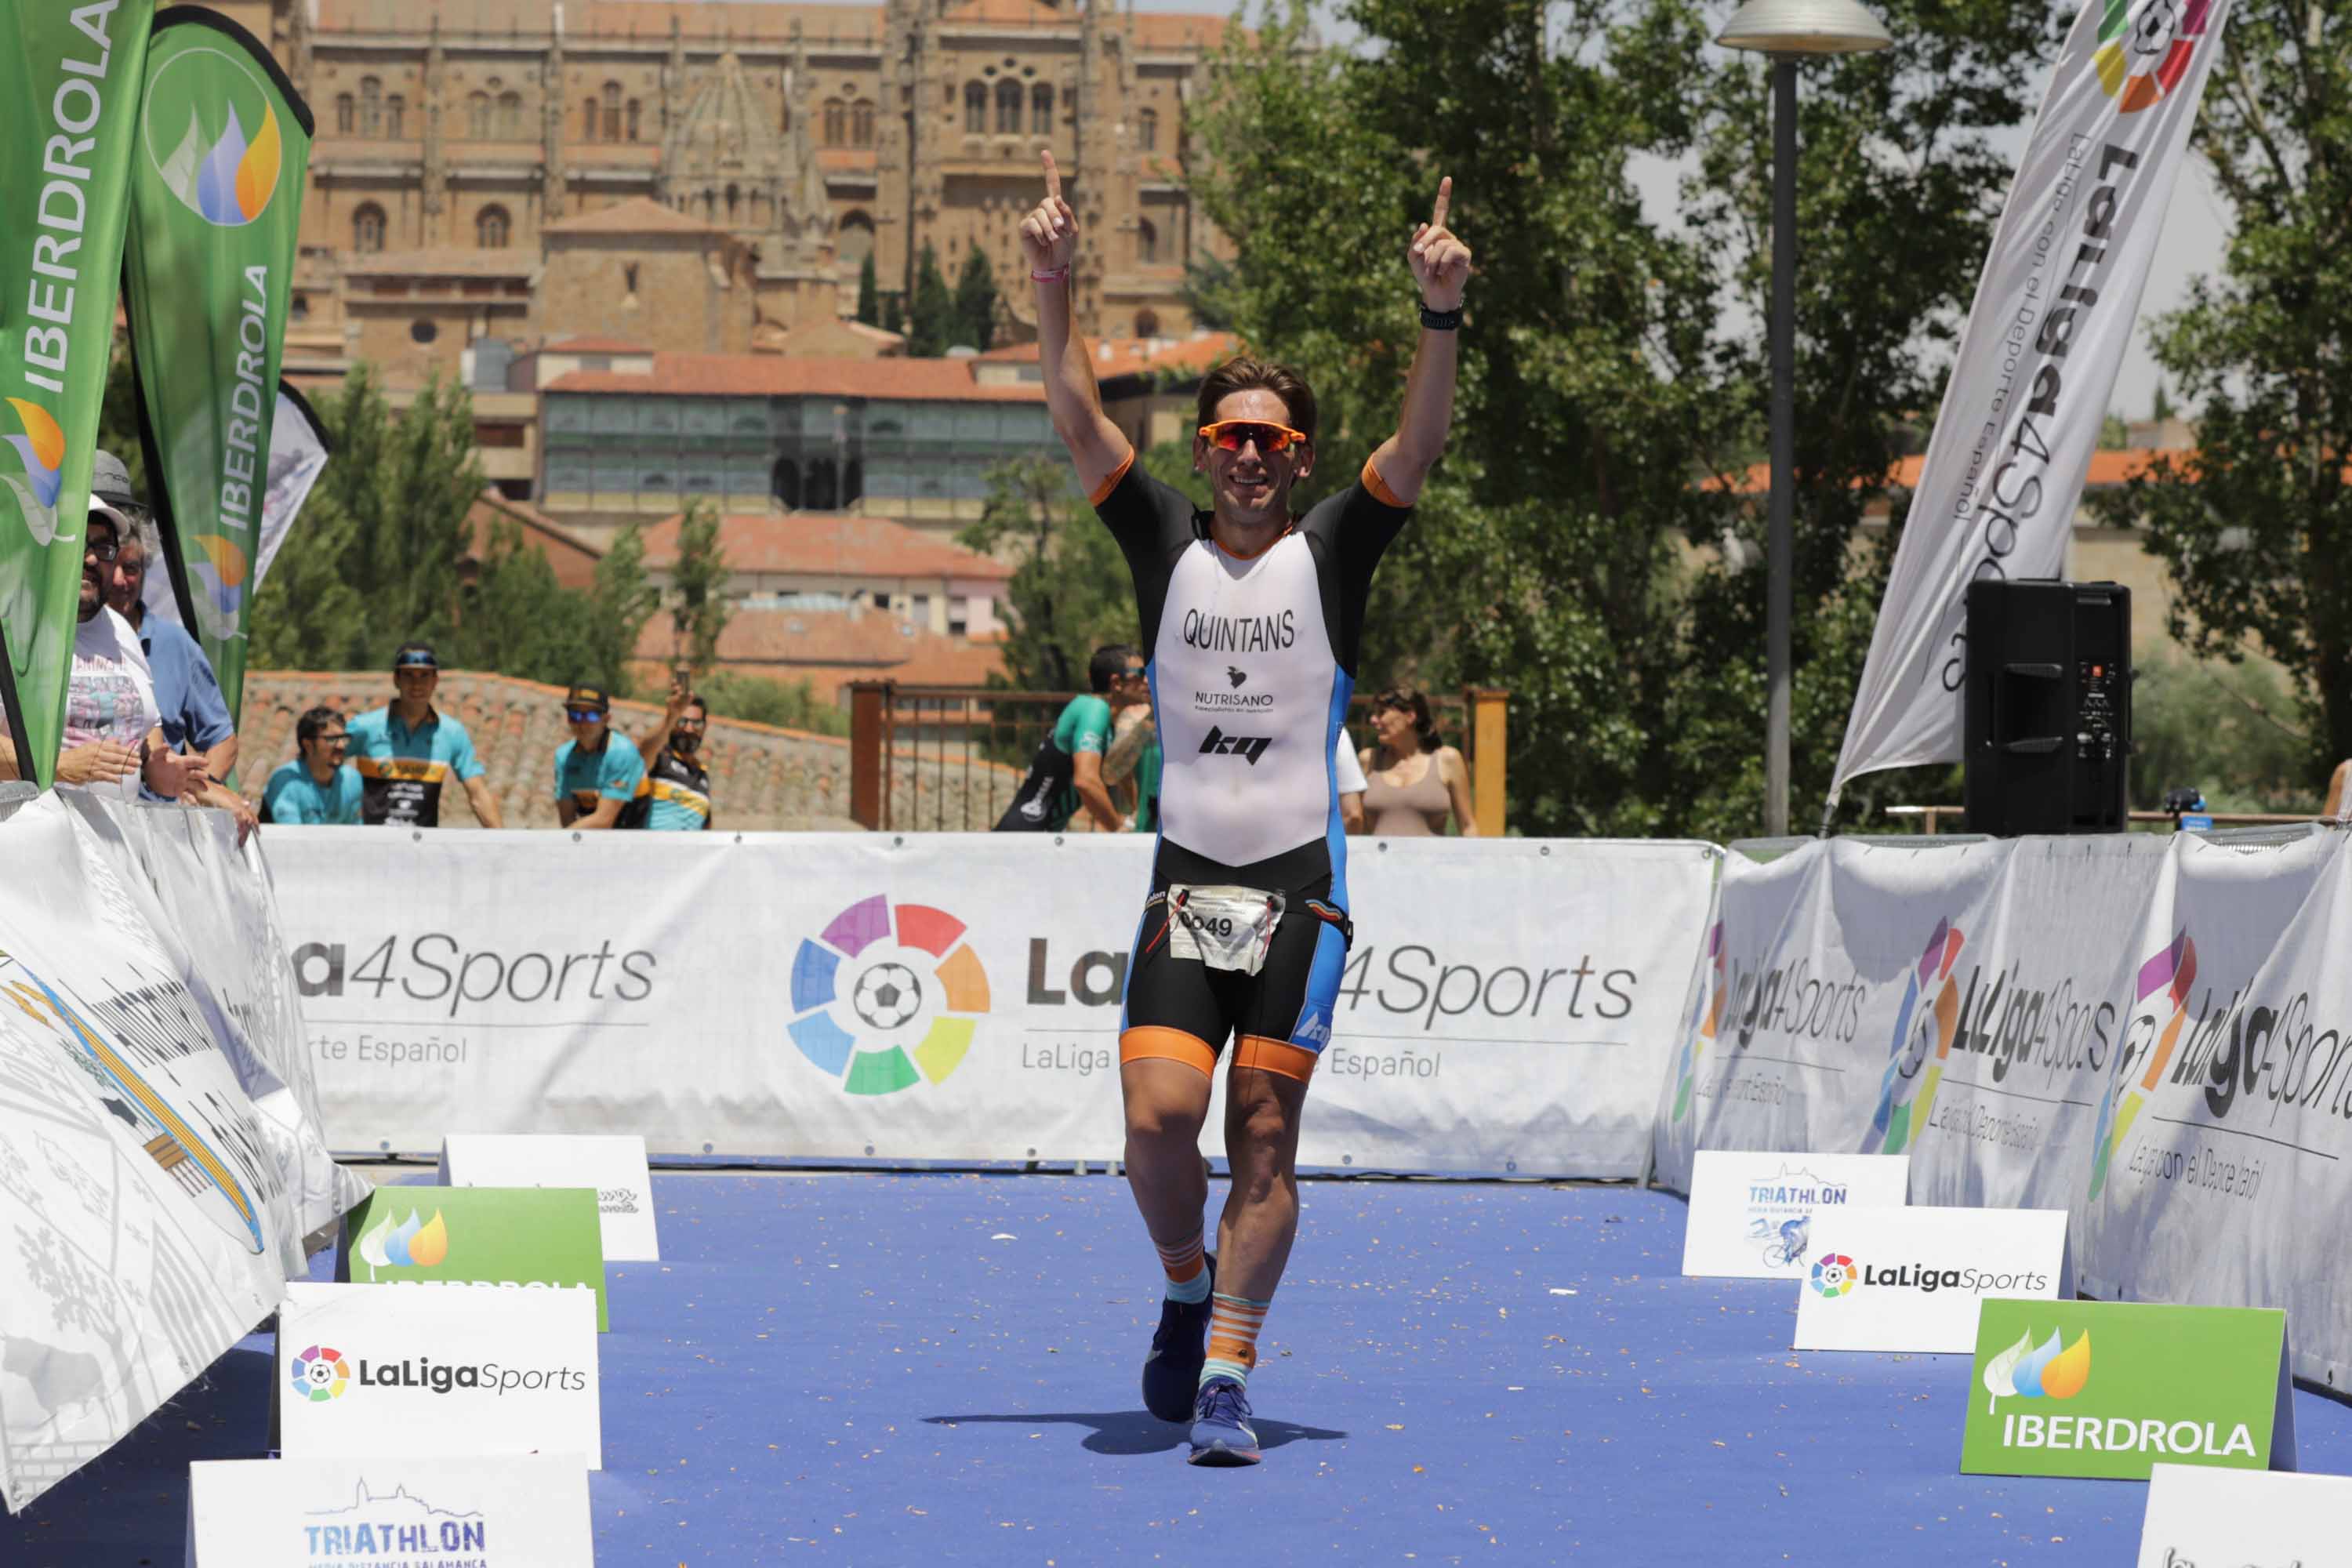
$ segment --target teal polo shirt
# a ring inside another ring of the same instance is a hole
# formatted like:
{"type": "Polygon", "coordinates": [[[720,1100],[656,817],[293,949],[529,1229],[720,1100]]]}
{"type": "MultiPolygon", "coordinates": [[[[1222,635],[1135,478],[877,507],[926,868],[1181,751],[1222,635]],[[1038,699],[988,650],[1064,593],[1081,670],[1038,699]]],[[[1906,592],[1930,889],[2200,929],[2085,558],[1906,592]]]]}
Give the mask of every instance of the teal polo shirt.
{"type": "Polygon", "coordinates": [[[582,817],[594,812],[600,800],[613,800],[626,804],[634,798],[645,771],[636,745],[608,729],[601,752],[581,751],[577,741],[568,740],[558,748],[555,760],[555,799],[570,798],[582,817]]]}
{"type": "Polygon", "coordinates": [[[299,759],[283,763],[269,775],[263,795],[261,820],[273,825],[361,825],[362,819],[362,784],[357,770],[348,763],[340,765],[326,785],[319,784],[305,763],[299,759]]]}
{"type": "Polygon", "coordinates": [[[357,771],[362,785],[362,821],[369,825],[437,826],[443,785],[453,778],[461,784],[486,773],[462,722],[430,710],[422,724],[411,731],[389,705],[354,717],[348,721],[350,765],[357,771]]]}

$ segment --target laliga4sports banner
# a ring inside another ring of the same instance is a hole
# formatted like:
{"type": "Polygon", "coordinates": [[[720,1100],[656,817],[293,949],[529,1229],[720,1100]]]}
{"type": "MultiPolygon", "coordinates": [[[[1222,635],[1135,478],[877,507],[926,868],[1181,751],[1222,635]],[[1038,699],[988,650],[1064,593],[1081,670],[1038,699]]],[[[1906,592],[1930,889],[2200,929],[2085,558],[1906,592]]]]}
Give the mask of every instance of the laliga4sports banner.
{"type": "Polygon", "coordinates": [[[45,787],[51,781],[61,740],[81,576],[83,529],[124,243],[126,185],[153,7],[151,0],[10,0],[0,11],[0,437],[14,451],[0,453],[0,703],[26,775],[45,787]]]}
{"type": "Polygon", "coordinates": [[[196,7],[174,7],[158,15],[146,68],[133,179],[126,280],[150,476],[176,596],[218,677],[234,718],[240,710],[247,647],[247,615],[260,552],[290,277],[313,126],[310,112],[264,47],[229,19],[196,7]]]}
{"type": "Polygon", "coordinates": [[[2072,523],[2207,77],[2219,52],[2230,0],[2087,0],[2064,45],[1985,264],[1880,612],[1832,783],[1831,811],[1845,781],[1874,770],[1960,758],[1965,590],[1976,579],[2054,578],[2063,571],[2072,523]]]}

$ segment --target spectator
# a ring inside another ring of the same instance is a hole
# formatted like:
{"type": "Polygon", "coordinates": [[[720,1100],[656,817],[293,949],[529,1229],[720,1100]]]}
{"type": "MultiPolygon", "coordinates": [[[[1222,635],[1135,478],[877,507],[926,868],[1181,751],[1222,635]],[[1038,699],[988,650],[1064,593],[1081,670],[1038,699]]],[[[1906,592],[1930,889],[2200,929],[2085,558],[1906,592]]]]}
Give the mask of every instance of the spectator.
{"type": "Polygon", "coordinates": [[[709,773],[696,761],[708,724],[708,704],[688,688],[683,674],[675,674],[661,726],[637,742],[645,771],[636,786],[636,796],[623,811],[620,825],[625,828],[681,831],[707,830],[713,825],[713,813],[709,773]]]}
{"type": "Polygon", "coordinates": [[[2347,784],[2352,781],[2352,758],[2338,763],[2332,773],[2319,816],[2324,819],[2336,819],[2344,816],[2347,803],[2347,784]]]}
{"type": "Polygon", "coordinates": [[[362,784],[362,818],[364,824],[437,827],[443,788],[453,774],[463,785],[477,818],[485,828],[503,827],[502,814],[462,721],[438,714],[432,703],[438,679],[437,657],[429,644],[412,640],[396,650],[394,670],[395,701],[352,719],[347,727],[352,761],[362,784]]]}
{"type": "Polygon", "coordinates": [[[616,744],[609,725],[610,694],[595,686],[574,684],[567,695],[564,712],[573,737],[558,747],[555,758],[555,796],[559,821],[566,827],[604,830],[616,827],[623,809],[635,798],[646,772],[636,747],[623,742],[616,744]]]}
{"type": "Polygon", "coordinates": [[[362,822],[362,786],[357,771],[343,759],[349,738],[342,714],[322,705],[301,714],[297,726],[299,758],[282,764],[268,777],[259,817],[266,824],[358,825],[362,822]]]}
{"type": "Polygon", "coordinates": [[[1409,689],[1392,689],[1374,700],[1372,722],[1379,744],[1364,751],[1360,759],[1369,777],[1363,805],[1370,819],[1368,832],[1377,836],[1433,836],[1444,834],[1450,815],[1456,833],[1465,837],[1477,834],[1467,765],[1456,749],[1440,743],[1425,696],[1409,689]]]}
{"type": "Polygon", "coordinates": [[[131,526],[129,518],[93,495],[86,528],[78,623],[58,780],[128,800],[136,798],[141,783],[168,800],[204,790],[209,782],[201,760],[178,756],[165,743],[149,665],[132,626],[105,603],[105,577],[131,526]]]}
{"type": "Polygon", "coordinates": [[[1364,800],[1368,785],[1364,770],[1348,732],[1343,726],[1336,742],[1334,760],[1334,774],[1344,833],[1362,836],[1368,828],[1364,800]]]}
{"type": "Polygon", "coordinates": [[[1149,698],[1145,667],[1136,651],[1121,644],[1098,648],[1088,663],[1093,692],[1073,698],[1059,716],[1053,731],[1040,743],[1030,770],[995,830],[1061,832],[1082,805],[1097,830],[1118,832],[1129,825],[1113,804],[1101,770],[1113,723],[1112,696],[1123,704],[1149,698]]]}

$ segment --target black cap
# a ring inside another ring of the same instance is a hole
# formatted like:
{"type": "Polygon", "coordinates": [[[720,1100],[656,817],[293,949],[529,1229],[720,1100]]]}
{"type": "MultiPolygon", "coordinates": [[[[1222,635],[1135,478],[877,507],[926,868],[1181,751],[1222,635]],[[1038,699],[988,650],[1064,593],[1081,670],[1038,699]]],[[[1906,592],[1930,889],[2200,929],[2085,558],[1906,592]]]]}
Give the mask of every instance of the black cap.
{"type": "Polygon", "coordinates": [[[611,701],[609,693],[601,687],[586,684],[575,684],[568,690],[565,706],[569,709],[594,709],[600,711],[609,711],[611,701]]]}
{"type": "Polygon", "coordinates": [[[438,670],[437,654],[429,643],[412,640],[402,645],[396,651],[394,665],[394,669],[420,668],[438,670]]]}

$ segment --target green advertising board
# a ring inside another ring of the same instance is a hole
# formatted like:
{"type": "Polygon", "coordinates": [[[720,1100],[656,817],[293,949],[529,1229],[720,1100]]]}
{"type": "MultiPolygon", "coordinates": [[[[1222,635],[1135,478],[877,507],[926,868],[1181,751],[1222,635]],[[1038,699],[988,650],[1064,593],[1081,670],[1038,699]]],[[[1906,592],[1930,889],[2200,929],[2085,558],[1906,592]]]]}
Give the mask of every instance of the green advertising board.
{"type": "Polygon", "coordinates": [[[594,1291],[599,1331],[609,1329],[597,1194],[592,1189],[390,1186],[378,1189],[344,1216],[335,1270],[337,1283],[498,1289],[583,1289],[594,1291]]]}
{"type": "Polygon", "coordinates": [[[2294,1451],[2284,1313],[2273,1310],[1988,1299],[1981,1304],[1960,1468],[1964,1473],[2146,1479],[2158,1463],[2292,1469],[2294,1451]]]}

